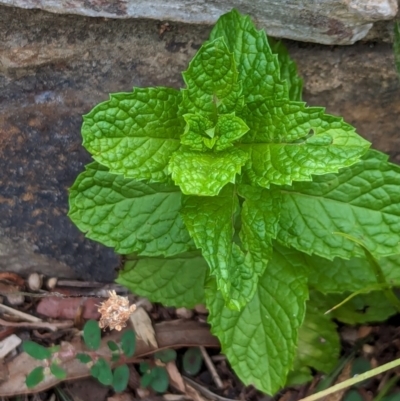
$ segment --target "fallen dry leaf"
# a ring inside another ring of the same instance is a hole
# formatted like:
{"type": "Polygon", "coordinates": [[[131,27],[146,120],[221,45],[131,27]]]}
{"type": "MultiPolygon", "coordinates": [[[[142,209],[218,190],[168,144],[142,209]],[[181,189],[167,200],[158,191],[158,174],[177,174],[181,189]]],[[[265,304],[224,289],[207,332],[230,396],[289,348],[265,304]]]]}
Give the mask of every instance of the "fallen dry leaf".
{"type": "Polygon", "coordinates": [[[0,359],[2,359],[8,354],[21,344],[21,340],[17,335],[13,334],[12,334],[0,342],[0,359]]]}
{"type": "Polygon", "coordinates": [[[165,367],[169,375],[171,385],[184,394],[190,399],[194,401],[207,401],[200,393],[191,386],[183,381],[183,379],[179,371],[176,366],[175,361],[172,361],[167,363],[165,367]]]}
{"type": "Polygon", "coordinates": [[[146,344],[151,345],[155,348],[158,347],[152,322],[148,314],[142,307],[138,307],[136,311],[130,315],[130,320],[132,327],[136,334],[138,338],[142,339],[146,344]]]}

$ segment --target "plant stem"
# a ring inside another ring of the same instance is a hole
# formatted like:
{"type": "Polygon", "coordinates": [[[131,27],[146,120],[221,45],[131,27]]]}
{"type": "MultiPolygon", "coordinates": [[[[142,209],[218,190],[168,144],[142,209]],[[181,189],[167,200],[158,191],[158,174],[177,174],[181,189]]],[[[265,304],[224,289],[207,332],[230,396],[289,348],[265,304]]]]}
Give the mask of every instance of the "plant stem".
{"type": "Polygon", "coordinates": [[[376,368],[369,371],[356,376],[350,379],[344,381],[333,386],[328,389],[309,396],[304,398],[298,401],[315,401],[320,399],[328,395],[344,389],[354,385],[384,372],[394,368],[400,365],[400,358],[395,360],[376,368]]]}

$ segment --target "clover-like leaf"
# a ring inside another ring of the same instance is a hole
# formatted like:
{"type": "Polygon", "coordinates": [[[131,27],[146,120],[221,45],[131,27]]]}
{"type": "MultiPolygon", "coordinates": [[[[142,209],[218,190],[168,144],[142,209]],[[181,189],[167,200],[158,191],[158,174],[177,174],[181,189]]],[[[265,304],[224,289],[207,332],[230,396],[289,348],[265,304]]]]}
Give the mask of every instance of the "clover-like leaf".
{"type": "Polygon", "coordinates": [[[183,368],[185,372],[186,373],[192,376],[196,375],[200,370],[202,365],[203,359],[201,351],[199,347],[190,347],[185,353],[183,357],[182,362],[183,368]]]}
{"type": "Polygon", "coordinates": [[[217,285],[228,305],[235,309],[239,309],[249,301],[254,293],[257,279],[253,266],[249,266],[246,262],[244,254],[238,246],[232,242],[234,231],[235,215],[238,209],[238,200],[235,185],[227,185],[217,197],[203,197],[191,196],[185,197],[182,212],[183,219],[198,248],[202,248],[202,254],[210,266],[210,274],[216,277],[217,285]]]}
{"type": "Polygon", "coordinates": [[[277,99],[288,96],[287,84],[281,80],[279,64],[277,56],[272,53],[264,30],[257,31],[249,16],[243,16],[235,9],[230,12],[223,15],[219,18],[210,35],[210,40],[214,40],[218,38],[222,38],[228,47],[229,51],[233,52],[239,75],[239,80],[242,84],[242,94],[246,103],[262,100],[270,98],[277,99]]]}
{"type": "Polygon", "coordinates": [[[170,306],[192,308],[196,305],[205,302],[204,295],[204,283],[208,267],[205,260],[201,255],[199,251],[179,255],[169,258],[139,258],[134,255],[130,255],[126,261],[123,270],[119,272],[116,282],[128,288],[134,293],[147,298],[153,302],[158,302],[162,303],[166,306],[170,306]]]}
{"type": "Polygon", "coordinates": [[[236,148],[230,148],[220,152],[200,152],[188,150],[180,150],[174,153],[170,160],[169,168],[173,179],[180,188],[182,192],[187,195],[210,196],[216,196],[226,184],[235,182],[236,174],[240,172],[248,157],[247,153],[236,148]]]}
{"type": "Polygon", "coordinates": [[[253,184],[268,188],[271,184],[288,185],[295,181],[310,181],[312,176],[338,172],[340,168],[351,166],[358,161],[368,149],[371,144],[355,133],[355,129],[340,118],[325,114],[323,108],[313,107],[306,107],[304,103],[294,102],[287,100],[270,100],[247,104],[244,111],[239,115],[251,129],[245,137],[239,147],[249,153],[249,159],[243,170],[248,176],[253,184]]]}
{"type": "Polygon", "coordinates": [[[131,330],[126,330],[123,334],[121,338],[121,348],[125,356],[129,358],[133,356],[135,352],[136,344],[136,337],[135,333],[131,330]]]}
{"type": "Polygon", "coordinates": [[[28,388],[33,388],[39,384],[40,382],[44,380],[44,367],[40,366],[39,366],[35,368],[26,376],[25,383],[27,387],[28,388]]]}
{"type": "Polygon", "coordinates": [[[110,340],[111,341],[107,341],[107,345],[110,350],[110,351],[115,352],[115,351],[119,351],[119,347],[118,346],[115,342],[110,340]]]}
{"type": "Polygon", "coordinates": [[[179,116],[178,105],[181,100],[181,93],[173,89],[161,87],[157,88],[136,88],[130,93],[120,93],[111,95],[110,100],[99,104],[91,112],[84,116],[84,123],[82,127],[83,144],[92,155],[95,160],[109,168],[111,173],[120,174],[138,180],[149,180],[153,182],[164,182],[167,178],[167,165],[170,157],[180,146],[180,136],[183,132],[184,126],[184,120],[179,116]]]}
{"type": "Polygon", "coordinates": [[[173,349],[167,349],[156,352],[154,355],[155,358],[160,360],[161,362],[166,363],[176,360],[177,354],[175,350],[173,349]]]}
{"type": "Polygon", "coordinates": [[[113,382],[113,376],[110,365],[109,364],[104,358],[99,358],[96,363],[92,366],[90,371],[93,377],[95,377],[101,384],[106,385],[111,385],[113,382]]]}
{"type": "Polygon", "coordinates": [[[151,371],[144,373],[140,380],[140,386],[143,388],[148,388],[152,381],[152,376],[151,371]]]}
{"type": "Polygon", "coordinates": [[[83,330],[83,337],[85,345],[91,350],[96,350],[100,347],[101,337],[101,332],[98,321],[92,320],[88,320],[85,324],[83,330]]]}
{"type": "Polygon", "coordinates": [[[211,120],[215,120],[218,112],[223,113],[234,112],[237,106],[241,102],[240,97],[241,87],[238,81],[238,74],[233,55],[229,50],[222,38],[218,38],[202,45],[202,46],[190,63],[188,69],[183,73],[183,77],[186,84],[187,88],[182,91],[182,102],[180,106],[182,113],[200,113],[205,117],[211,120]]]}
{"type": "Polygon", "coordinates": [[[86,233],[87,237],[115,248],[116,252],[124,254],[135,252],[144,255],[154,256],[159,255],[172,255],[183,252],[194,247],[190,237],[179,214],[181,203],[181,193],[178,187],[166,184],[148,184],[124,178],[120,175],[111,174],[106,167],[96,162],[86,165],[86,171],[80,174],[70,190],[70,207],[69,216],[79,229],[86,233]]]}
{"type": "Polygon", "coordinates": [[[35,342],[28,340],[27,340],[23,342],[22,347],[24,352],[25,352],[33,358],[40,360],[44,360],[50,358],[52,354],[50,350],[51,349],[46,348],[35,342]]]}
{"type": "Polygon", "coordinates": [[[343,169],[337,174],[332,174],[321,176],[315,176],[312,182],[299,182],[290,187],[286,187],[281,190],[282,200],[278,234],[277,239],[286,246],[292,246],[308,254],[316,254],[332,260],[335,256],[347,259],[353,257],[364,257],[364,251],[358,244],[337,233],[343,233],[361,241],[374,257],[380,258],[400,253],[400,193],[398,189],[400,185],[400,167],[389,163],[386,156],[376,151],[369,151],[360,162],[349,168],[343,169]]]}
{"type": "Polygon", "coordinates": [[[113,389],[117,392],[121,392],[125,390],[128,384],[130,372],[128,367],[125,363],[124,365],[119,366],[114,370],[113,375],[113,379],[112,383],[113,389]]]}
{"type": "Polygon", "coordinates": [[[86,363],[84,364],[91,362],[92,360],[91,356],[87,354],[82,353],[78,353],[76,356],[76,360],[77,359],[82,363],[86,363]]]}
{"type": "Polygon", "coordinates": [[[62,380],[66,378],[67,377],[67,373],[66,370],[57,364],[53,362],[50,366],[50,370],[51,372],[57,379],[62,380]]]}
{"type": "Polygon", "coordinates": [[[269,394],[274,394],[285,382],[287,374],[293,362],[297,343],[298,330],[303,321],[305,312],[305,302],[308,297],[307,278],[302,267],[301,260],[289,259],[284,255],[274,251],[273,257],[258,284],[257,290],[251,301],[240,311],[235,311],[226,307],[221,293],[217,291],[215,283],[210,282],[206,292],[206,303],[210,313],[208,320],[212,327],[212,331],[220,340],[223,351],[227,356],[232,367],[244,384],[251,384],[269,394]]]}
{"type": "Polygon", "coordinates": [[[163,393],[168,389],[169,383],[169,377],[167,372],[165,368],[160,366],[157,366],[152,369],[151,373],[151,377],[152,377],[150,385],[152,389],[158,393],[163,393]]]}
{"type": "Polygon", "coordinates": [[[149,363],[145,362],[141,362],[139,366],[139,369],[140,373],[144,374],[149,372],[150,371],[150,367],[149,363]]]}

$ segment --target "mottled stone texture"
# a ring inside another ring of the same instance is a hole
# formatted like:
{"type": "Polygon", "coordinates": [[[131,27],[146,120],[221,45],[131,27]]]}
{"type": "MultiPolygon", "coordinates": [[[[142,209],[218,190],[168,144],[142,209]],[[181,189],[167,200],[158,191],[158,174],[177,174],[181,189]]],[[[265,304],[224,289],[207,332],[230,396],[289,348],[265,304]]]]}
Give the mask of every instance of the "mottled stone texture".
{"type": "MultiPolygon", "coordinates": [[[[120,260],[111,251],[83,237],[67,218],[67,190],[90,157],[82,147],[80,133],[81,115],[88,112],[96,103],[107,99],[110,92],[129,91],[134,85],[147,86],[165,85],[177,88],[182,86],[181,72],[209,33],[209,27],[197,25],[173,24],[162,34],[161,24],[150,20],[109,20],[71,15],[58,15],[36,10],[26,10],[0,6],[0,270],[46,266],[56,270],[62,268],[65,275],[68,266],[80,277],[102,280],[111,280],[120,260]]],[[[371,140],[378,149],[389,152],[393,160],[400,163],[400,85],[395,73],[391,45],[383,43],[359,43],[353,46],[337,47],[287,42],[291,54],[298,62],[301,74],[305,79],[305,98],[311,105],[325,105],[329,112],[343,115],[346,120],[356,126],[360,134],[371,140]]]]}
{"type": "Polygon", "coordinates": [[[397,0],[304,0],[300,1],[286,0],[154,0],[6,0],[0,0],[0,4],[16,6],[26,8],[38,8],[52,12],[68,14],[77,14],[94,17],[123,18],[144,18],[196,24],[214,24],[218,17],[234,8],[250,16],[257,21],[260,27],[266,29],[269,35],[303,41],[327,44],[351,44],[365,37],[375,21],[394,19],[397,11],[397,0]]]}

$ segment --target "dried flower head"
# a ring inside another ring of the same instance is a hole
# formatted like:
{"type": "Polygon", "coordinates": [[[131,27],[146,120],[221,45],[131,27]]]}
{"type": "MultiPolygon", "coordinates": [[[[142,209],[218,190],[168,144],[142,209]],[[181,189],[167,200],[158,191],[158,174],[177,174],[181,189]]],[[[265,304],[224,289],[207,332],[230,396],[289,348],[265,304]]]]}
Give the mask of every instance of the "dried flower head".
{"type": "Polygon", "coordinates": [[[126,322],[129,318],[132,313],[136,310],[136,305],[134,304],[130,306],[129,301],[126,297],[118,296],[115,291],[109,291],[109,299],[102,303],[98,309],[98,311],[101,315],[99,323],[100,328],[104,329],[108,327],[112,330],[120,331],[124,327],[126,326],[126,322]]]}

